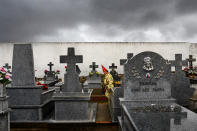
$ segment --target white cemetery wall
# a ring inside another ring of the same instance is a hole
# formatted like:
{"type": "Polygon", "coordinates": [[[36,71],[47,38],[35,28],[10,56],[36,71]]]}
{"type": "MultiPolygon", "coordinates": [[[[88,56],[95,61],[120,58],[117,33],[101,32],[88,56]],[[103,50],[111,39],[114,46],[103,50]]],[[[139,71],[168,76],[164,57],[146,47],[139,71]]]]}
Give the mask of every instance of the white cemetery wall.
{"type": "MultiPolygon", "coordinates": [[[[75,47],[75,55],[83,55],[83,64],[78,64],[81,70],[82,71],[80,75],[88,75],[90,70],[89,66],[92,62],[96,62],[97,65],[99,65],[99,69],[96,69],[100,72],[102,72],[101,68],[101,64],[108,68],[111,63],[115,63],[118,67],[118,72],[123,74],[123,67],[119,65],[120,63],[120,59],[126,59],[128,53],[134,53],[134,55],[144,51],[153,51],[158,53],[162,55],[166,59],[174,60],[174,53],[183,53],[183,59],[188,58],[188,55],[192,53],[197,57],[197,44],[193,44],[181,42],[175,42],[171,43],[165,42],[118,42],[96,42],[98,43],[90,42],[65,42],[61,43],[33,43],[34,62],[36,71],[36,77],[44,77],[44,70],[50,68],[46,65],[50,62],[54,63],[53,69],[55,70],[59,69],[61,73],[60,76],[62,78],[65,71],[64,66],[67,64],[60,64],[59,55],[67,55],[67,47],[75,47]]],[[[13,43],[0,43],[0,67],[6,63],[12,64],[12,59],[13,43]]]]}

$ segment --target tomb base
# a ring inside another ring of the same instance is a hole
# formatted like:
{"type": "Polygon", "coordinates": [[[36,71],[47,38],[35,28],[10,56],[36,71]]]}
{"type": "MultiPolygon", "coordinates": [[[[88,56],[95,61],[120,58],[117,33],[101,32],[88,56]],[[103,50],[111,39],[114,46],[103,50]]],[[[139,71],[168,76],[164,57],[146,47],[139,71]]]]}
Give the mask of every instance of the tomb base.
{"type": "Polygon", "coordinates": [[[62,92],[58,93],[54,93],[53,99],[55,104],[55,112],[54,117],[55,121],[72,122],[93,122],[95,121],[96,113],[96,105],[94,104],[89,103],[91,94],[91,92],[86,93],[76,92],[62,92]]]}
{"type": "Polygon", "coordinates": [[[51,100],[52,100],[52,96],[54,91],[54,89],[50,89],[46,91],[43,91],[41,87],[42,86],[36,86],[34,87],[8,87],[6,88],[8,95],[10,98],[8,99],[9,107],[10,108],[11,108],[10,118],[11,122],[31,122],[44,120],[47,115],[51,113],[54,108],[54,106],[51,100]]]}

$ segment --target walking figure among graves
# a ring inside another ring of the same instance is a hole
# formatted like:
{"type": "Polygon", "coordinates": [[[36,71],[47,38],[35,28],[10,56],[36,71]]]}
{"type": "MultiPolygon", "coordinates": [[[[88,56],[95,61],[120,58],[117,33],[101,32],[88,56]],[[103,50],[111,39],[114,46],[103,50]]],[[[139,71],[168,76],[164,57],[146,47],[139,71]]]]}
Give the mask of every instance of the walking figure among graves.
{"type": "Polygon", "coordinates": [[[113,83],[113,77],[112,76],[104,66],[102,64],[102,69],[104,73],[105,76],[104,79],[105,95],[108,99],[109,101],[110,97],[110,94],[112,91],[113,86],[114,88],[113,83]]]}

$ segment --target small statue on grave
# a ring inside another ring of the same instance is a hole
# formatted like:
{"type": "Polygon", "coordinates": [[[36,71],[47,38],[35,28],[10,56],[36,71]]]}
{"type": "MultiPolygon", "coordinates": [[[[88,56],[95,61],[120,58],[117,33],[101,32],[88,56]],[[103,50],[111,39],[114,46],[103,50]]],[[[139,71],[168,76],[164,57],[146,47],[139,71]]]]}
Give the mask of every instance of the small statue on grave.
{"type": "Polygon", "coordinates": [[[105,93],[105,95],[108,99],[109,101],[110,94],[113,87],[114,87],[113,82],[113,77],[112,76],[108,71],[102,64],[101,67],[102,65],[102,69],[103,71],[105,76],[104,79],[105,93]]]}

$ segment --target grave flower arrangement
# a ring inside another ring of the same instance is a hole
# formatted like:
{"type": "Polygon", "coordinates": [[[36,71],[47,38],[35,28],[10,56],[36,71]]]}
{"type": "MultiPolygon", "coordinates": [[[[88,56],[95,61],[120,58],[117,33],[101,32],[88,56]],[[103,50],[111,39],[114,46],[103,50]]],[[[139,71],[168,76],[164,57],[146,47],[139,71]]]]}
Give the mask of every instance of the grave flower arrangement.
{"type": "Polygon", "coordinates": [[[42,85],[42,89],[45,90],[49,89],[48,88],[47,85],[40,83],[42,82],[37,82],[37,85],[42,85]]]}
{"type": "Polygon", "coordinates": [[[8,70],[2,67],[0,67],[0,84],[6,85],[10,83],[11,83],[11,75],[8,71],[8,70]]]}
{"type": "Polygon", "coordinates": [[[186,76],[192,79],[193,79],[197,78],[197,67],[191,68],[185,67],[184,70],[186,74],[186,76]]]}
{"type": "MultiPolygon", "coordinates": [[[[90,73],[89,71],[89,73],[90,78],[93,74],[92,70],[90,73]]],[[[96,74],[98,76],[101,74],[97,71],[96,74]]]]}
{"type": "Polygon", "coordinates": [[[60,70],[56,70],[55,74],[60,74],[60,70]]]}
{"type": "Polygon", "coordinates": [[[45,71],[44,69],[44,73],[47,74],[48,72],[47,68],[45,71]]]}

